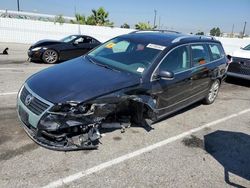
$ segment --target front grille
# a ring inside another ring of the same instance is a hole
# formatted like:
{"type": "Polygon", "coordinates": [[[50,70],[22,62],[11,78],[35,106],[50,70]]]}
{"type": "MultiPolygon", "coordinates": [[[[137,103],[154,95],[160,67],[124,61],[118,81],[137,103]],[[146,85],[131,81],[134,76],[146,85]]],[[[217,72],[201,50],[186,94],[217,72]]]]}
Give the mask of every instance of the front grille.
{"type": "Polygon", "coordinates": [[[234,63],[234,62],[230,64],[228,68],[228,72],[237,73],[237,74],[250,75],[250,67],[244,65],[239,63],[234,63]]]}
{"type": "Polygon", "coordinates": [[[33,99],[31,100],[30,104],[26,105],[25,102],[27,96],[30,95],[32,96],[32,95],[24,86],[21,92],[20,97],[20,98],[23,104],[31,111],[35,114],[37,115],[41,115],[49,106],[49,105],[45,103],[33,96],[33,99]]]}

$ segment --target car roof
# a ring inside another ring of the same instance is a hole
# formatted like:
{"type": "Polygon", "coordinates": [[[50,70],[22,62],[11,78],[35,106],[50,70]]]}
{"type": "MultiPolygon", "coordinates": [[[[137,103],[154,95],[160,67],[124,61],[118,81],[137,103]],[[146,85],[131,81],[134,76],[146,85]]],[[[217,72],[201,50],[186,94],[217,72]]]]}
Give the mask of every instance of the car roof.
{"type": "Polygon", "coordinates": [[[136,41],[140,41],[157,44],[159,45],[168,46],[181,43],[203,42],[216,42],[221,43],[212,37],[196,35],[190,35],[178,33],[170,32],[149,31],[139,31],[137,32],[133,32],[129,34],[124,35],[120,36],[126,38],[131,39],[136,41]]]}

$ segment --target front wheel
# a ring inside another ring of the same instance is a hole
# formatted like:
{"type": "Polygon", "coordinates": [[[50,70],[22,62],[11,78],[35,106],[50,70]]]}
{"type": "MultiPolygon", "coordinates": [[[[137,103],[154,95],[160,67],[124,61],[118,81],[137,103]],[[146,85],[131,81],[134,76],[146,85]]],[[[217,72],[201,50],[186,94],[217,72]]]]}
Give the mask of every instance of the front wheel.
{"type": "Polygon", "coordinates": [[[205,98],[204,98],[203,102],[206,104],[212,104],[215,100],[218,94],[220,86],[220,82],[217,78],[216,80],[214,80],[209,90],[209,92],[205,98]]]}
{"type": "Polygon", "coordinates": [[[45,63],[52,64],[56,63],[58,60],[58,54],[55,50],[49,49],[47,50],[43,53],[43,54],[42,58],[45,63]]]}

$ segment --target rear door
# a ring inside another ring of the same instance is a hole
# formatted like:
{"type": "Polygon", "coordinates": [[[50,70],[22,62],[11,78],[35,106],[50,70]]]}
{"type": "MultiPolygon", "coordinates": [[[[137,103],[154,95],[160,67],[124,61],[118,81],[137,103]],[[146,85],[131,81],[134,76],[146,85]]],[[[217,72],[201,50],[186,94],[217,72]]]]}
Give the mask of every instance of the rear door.
{"type": "Polygon", "coordinates": [[[163,60],[156,71],[156,72],[161,71],[172,71],[175,75],[173,80],[164,80],[162,79],[158,80],[156,79],[152,81],[152,94],[155,95],[157,106],[158,114],[159,118],[162,116],[180,108],[185,105],[185,103],[191,95],[190,91],[192,83],[191,79],[190,58],[189,45],[184,45],[179,47],[178,47],[171,51],[163,60]]]}
{"type": "Polygon", "coordinates": [[[197,98],[204,95],[204,93],[206,93],[209,87],[209,85],[211,81],[211,69],[209,65],[210,63],[210,58],[208,49],[207,45],[202,43],[197,43],[199,44],[193,44],[190,46],[191,52],[191,60],[193,68],[192,69],[192,92],[193,96],[197,96],[197,98]]]}

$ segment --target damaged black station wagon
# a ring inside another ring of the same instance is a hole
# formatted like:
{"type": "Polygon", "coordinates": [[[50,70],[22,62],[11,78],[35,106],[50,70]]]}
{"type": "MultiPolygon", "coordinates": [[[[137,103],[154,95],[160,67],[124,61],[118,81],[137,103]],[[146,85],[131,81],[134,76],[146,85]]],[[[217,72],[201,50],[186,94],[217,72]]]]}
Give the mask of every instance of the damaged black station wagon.
{"type": "Polygon", "coordinates": [[[224,78],[227,67],[227,58],[220,42],[212,38],[172,33],[138,31],[117,37],[105,43],[83,56],[49,68],[35,74],[28,79],[20,90],[17,101],[18,105],[18,115],[27,134],[37,143],[47,148],[58,150],[72,150],[97,148],[103,130],[118,124],[124,127],[131,125],[142,126],[149,125],[178,110],[198,101],[202,101],[207,104],[213,103],[218,93],[221,82],[224,78]]]}

